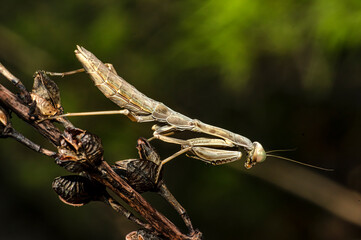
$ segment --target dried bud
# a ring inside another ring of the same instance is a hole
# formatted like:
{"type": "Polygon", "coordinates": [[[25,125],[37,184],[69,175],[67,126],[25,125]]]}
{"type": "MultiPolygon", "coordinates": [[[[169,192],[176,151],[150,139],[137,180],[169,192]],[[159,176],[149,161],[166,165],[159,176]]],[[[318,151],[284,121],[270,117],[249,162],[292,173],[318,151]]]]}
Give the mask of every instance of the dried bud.
{"type": "Polygon", "coordinates": [[[83,149],[88,161],[92,164],[96,166],[99,165],[102,159],[104,151],[101,143],[101,139],[96,135],[93,134],[89,132],[85,132],[80,139],[82,146],[83,149]]]}
{"type": "Polygon", "coordinates": [[[59,196],[60,200],[69,205],[76,206],[81,206],[86,204],[91,201],[101,201],[105,193],[105,187],[98,183],[92,181],[85,177],[77,175],[70,175],[68,176],[62,176],[55,178],[52,184],[52,187],[59,196]]]}
{"type": "Polygon", "coordinates": [[[8,112],[3,108],[0,105],[0,134],[4,132],[2,131],[10,124],[8,112]]]}
{"type": "Polygon", "coordinates": [[[161,238],[153,233],[152,234],[149,230],[143,229],[141,229],[137,231],[133,231],[126,235],[126,240],[162,240],[162,238],[161,238]]]}
{"type": "Polygon", "coordinates": [[[60,94],[59,89],[55,82],[50,79],[45,73],[44,71],[39,71],[35,73],[33,88],[31,94],[32,99],[36,104],[37,113],[46,116],[52,116],[64,113],[63,112],[60,102],[60,94]]]}
{"type": "Polygon", "coordinates": [[[60,156],[55,159],[55,163],[60,166],[64,168],[68,171],[75,173],[79,173],[84,171],[88,169],[89,167],[85,161],[83,160],[85,159],[79,159],[77,155],[74,152],[70,151],[66,151],[66,149],[59,149],[59,154],[60,156]]]}
{"type": "Polygon", "coordinates": [[[119,175],[125,179],[136,191],[140,193],[150,191],[157,191],[162,181],[157,181],[156,177],[160,166],[160,158],[153,147],[149,143],[145,138],[139,138],[137,148],[141,159],[132,159],[120,161],[116,162],[116,166],[113,166],[113,170],[119,175]]]}
{"type": "Polygon", "coordinates": [[[83,171],[84,168],[91,166],[98,166],[102,160],[103,154],[103,148],[101,143],[101,139],[97,136],[86,131],[79,129],[66,129],[63,134],[63,138],[61,141],[61,145],[58,149],[59,153],[59,157],[57,158],[56,163],[61,166],[72,172],[76,172],[83,171]]]}
{"type": "Polygon", "coordinates": [[[140,159],[141,159],[153,162],[154,164],[159,165],[161,164],[160,156],[159,155],[153,147],[147,140],[147,139],[140,137],[137,141],[137,146],[138,152],[140,159]]]}

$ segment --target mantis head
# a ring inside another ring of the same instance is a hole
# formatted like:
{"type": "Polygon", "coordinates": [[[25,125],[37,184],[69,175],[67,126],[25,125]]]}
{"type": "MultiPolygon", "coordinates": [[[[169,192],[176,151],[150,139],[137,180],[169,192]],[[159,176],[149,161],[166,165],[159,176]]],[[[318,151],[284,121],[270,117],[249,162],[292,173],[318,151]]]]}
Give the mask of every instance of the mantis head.
{"type": "Polygon", "coordinates": [[[295,149],[273,150],[266,152],[262,146],[259,142],[253,142],[253,148],[249,153],[246,160],[245,164],[245,168],[249,169],[258,163],[264,162],[267,156],[270,157],[281,159],[288,161],[297,163],[305,166],[326,171],[333,171],[333,169],[325,168],[320,167],[300,162],[289,158],[271,154],[268,153],[286,151],[291,151],[295,149]]]}
{"type": "Polygon", "coordinates": [[[253,166],[264,161],[265,161],[267,155],[262,145],[258,142],[253,142],[253,148],[250,152],[245,163],[245,168],[249,169],[253,166]]]}

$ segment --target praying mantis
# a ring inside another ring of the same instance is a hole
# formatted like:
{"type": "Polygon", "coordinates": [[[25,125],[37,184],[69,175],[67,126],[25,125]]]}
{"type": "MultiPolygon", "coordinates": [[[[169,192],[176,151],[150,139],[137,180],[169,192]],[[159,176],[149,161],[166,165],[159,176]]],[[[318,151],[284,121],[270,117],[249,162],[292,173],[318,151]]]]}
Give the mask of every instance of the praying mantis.
{"type": "Polygon", "coordinates": [[[152,128],[153,132],[153,136],[150,140],[155,139],[182,146],[180,150],[162,161],[159,170],[166,163],[178,156],[184,153],[193,158],[204,161],[213,165],[219,165],[239,160],[242,158],[242,152],[246,152],[246,158],[244,166],[248,169],[259,163],[264,162],[267,156],[277,157],[293,161],[293,160],[273,155],[267,154],[261,144],[256,141],[252,142],[248,138],[225,129],[204,123],[196,119],[192,119],[180,113],[173,110],[162,103],[148,97],[139,91],[129,83],[119,76],[111,64],[105,64],[101,61],[92,53],[81,46],[76,46],[75,55],[83,66],[83,69],[73,71],[64,73],[55,73],[47,72],[51,75],[63,76],[83,71],[89,74],[95,85],[104,95],[120,107],[122,110],[110,111],[105,111],[86,113],[70,113],[57,116],[51,118],[70,116],[92,115],[115,114],[121,114],[125,115],[133,121],[141,123],[144,122],[158,122],[152,128]],[[181,139],[168,136],[183,131],[188,131],[205,134],[211,136],[208,138],[202,137],[187,139],[181,139]]]}

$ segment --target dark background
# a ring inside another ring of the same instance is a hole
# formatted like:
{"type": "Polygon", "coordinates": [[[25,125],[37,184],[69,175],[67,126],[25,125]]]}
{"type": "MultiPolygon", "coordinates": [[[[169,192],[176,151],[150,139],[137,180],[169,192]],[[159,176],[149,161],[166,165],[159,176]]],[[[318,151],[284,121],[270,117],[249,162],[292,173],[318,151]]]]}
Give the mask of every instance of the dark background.
{"type": "MultiPolygon", "coordinates": [[[[296,151],[281,154],[305,163],[335,169],[333,172],[320,171],[272,158],[250,170],[243,171],[243,162],[216,167],[182,156],[166,165],[165,176],[169,188],[187,210],[195,226],[203,232],[206,239],[357,239],[361,237],[360,175],[361,90],[361,2],[356,0],[274,1],[235,0],[225,1],[172,1],[162,0],[140,1],[120,1],[66,0],[51,3],[47,1],[0,1],[0,61],[31,90],[33,72],[39,69],[51,71],[68,71],[82,67],[73,54],[76,44],[82,45],[102,60],[113,64],[119,74],[143,93],[190,117],[230,130],[262,143],[266,150],[298,147],[296,151]]],[[[68,174],[49,159],[28,149],[11,139],[2,139],[0,146],[0,239],[124,239],[124,235],[138,227],[100,203],[92,203],[80,208],[74,208],[61,203],[51,188],[51,182],[56,176],[68,174]]],[[[91,131],[102,138],[107,161],[112,163],[118,160],[137,157],[136,140],[140,136],[151,137],[151,124],[135,124],[124,116],[75,117],[70,119],[77,127],[91,131]]],[[[104,97],[85,73],[63,78],[54,78],[61,89],[62,104],[66,112],[75,112],[118,109],[116,105],[104,97]]],[[[184,229],[181,220],[163,200],[154,194],[148,193],[144,196],[158,209],[184,229]]],[[[14,116],[12,120],[15,128],[37,143],[52,148],[41,136],[14,116]]],[[[154,142],[163,159],[179,149],[169,144],[154,142]]],[[[12,88],[5,78],[1,76],[1,83],[12,88]]]]}

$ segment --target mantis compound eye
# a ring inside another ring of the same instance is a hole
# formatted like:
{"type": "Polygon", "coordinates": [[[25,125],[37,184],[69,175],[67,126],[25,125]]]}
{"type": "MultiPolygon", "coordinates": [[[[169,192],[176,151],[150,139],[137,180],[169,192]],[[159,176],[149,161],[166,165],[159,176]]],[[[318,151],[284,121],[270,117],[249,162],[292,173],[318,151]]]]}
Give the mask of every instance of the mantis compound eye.
{"type": "Polygon", "coordinates": [[[245,163],[245,167],[248,169],[250,169],[250,168],[258,163],[264,162],[266,158],[267,155],[262,145],[258,142],[254,142],[253,145],[254,148],[253,149],[250,153],[248,158],[245,163]]]}
{"type": "Polygon", "coordinates": [[[254,143],[254,150],[252,158],[252,162],[259,163],[264,162],[266,158],[266,153],[262,145],[258,142],[254,142],[253,145],[254,143]]]}

